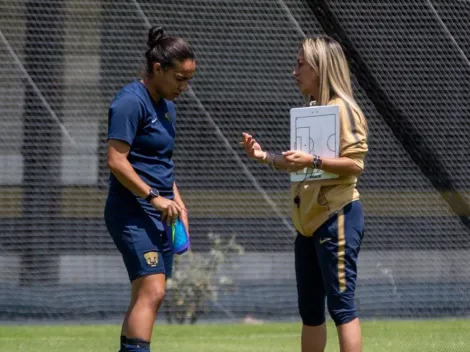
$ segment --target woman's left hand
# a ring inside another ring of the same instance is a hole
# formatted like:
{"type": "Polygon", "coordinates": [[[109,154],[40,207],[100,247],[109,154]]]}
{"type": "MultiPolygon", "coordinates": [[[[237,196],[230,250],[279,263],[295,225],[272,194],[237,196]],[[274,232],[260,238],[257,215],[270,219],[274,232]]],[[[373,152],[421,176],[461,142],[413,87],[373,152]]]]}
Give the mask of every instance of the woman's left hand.
{"type": "Polygon", "coordinates": [[[313,159],[313,155],[307,153],[302,151],[290,150],[288,151],[282,153],[282,154],[285,160],[291,165],[293,170],[294,169],[299,170],[308,167],[312,167],[313,159]]]}

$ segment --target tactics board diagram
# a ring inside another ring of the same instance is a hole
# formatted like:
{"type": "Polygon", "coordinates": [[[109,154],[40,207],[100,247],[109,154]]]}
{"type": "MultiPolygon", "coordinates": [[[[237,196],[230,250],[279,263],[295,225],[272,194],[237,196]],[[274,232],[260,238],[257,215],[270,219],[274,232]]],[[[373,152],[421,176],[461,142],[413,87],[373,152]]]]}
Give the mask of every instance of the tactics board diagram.
{"type": "MultiPolygon", "coordinates": [[[[316,106],[311,107],[291,109],[291,150],[300,150],[310,154],[328,158],[334,158],[339,156],[339,106],[316,106]]],[[[294,182],[306,180],[317,180],[335,178],[339,176],[327,173],[321,170],[313,170],[313,168],[307,168],[293,173],[291,173],[291,181],[294,182]]]]}

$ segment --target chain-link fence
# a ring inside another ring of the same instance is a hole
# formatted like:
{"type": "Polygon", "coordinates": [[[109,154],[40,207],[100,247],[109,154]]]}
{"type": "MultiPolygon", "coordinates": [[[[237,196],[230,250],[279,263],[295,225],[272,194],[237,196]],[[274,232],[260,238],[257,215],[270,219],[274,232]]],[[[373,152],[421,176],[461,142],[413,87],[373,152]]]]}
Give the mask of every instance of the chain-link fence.
{"type": "MultiPolygon", "coordinates": [[[[350,60],[357,97],[367,116],[370,136],[366,170],[359,183],[366,215],[366,235],[360,259],[357,301],[361,316],[458,316],[470,314],[469,202],[470,128],[470,3],[465,1],[327,1],[275,0],[196,1],[2,0],[0,4],[0,317],[60,318],[120,316],[127,306],[129,282],[121,259],[104,227],[103,209],[109,175],[105,164],[107,107],[118,88],[136,78],[143,62],[147,30],[150,24],[162,24],[170,34],[181,35],[191,43],[197,56],[197,72],[190,91],[176,100],[178,121],[175,160],[178,186],[189,209],[193,249],[197,253],[207,253],[215,244],[210,234],[226,239],[234,235],[246,253],[232,256],[237,266],[223,265],[213,278],[216,288],[227,275],[234,281],[229,291],[218,292],[217,300],[206,297],[207,317],[239,317],[247,314],[276,319],[297,316],[293,259],[293,232],[289,217],[288,176],[248,160],[237,145],[242,131],[254,131],[267,149],[279,152],[289,147],[289,109],[302,103],[291,74],[302,37],[326,32],[341,42],[350,60]]],[[[180,309],[176,306],[168,306],[166,313],[180,309]]]]}

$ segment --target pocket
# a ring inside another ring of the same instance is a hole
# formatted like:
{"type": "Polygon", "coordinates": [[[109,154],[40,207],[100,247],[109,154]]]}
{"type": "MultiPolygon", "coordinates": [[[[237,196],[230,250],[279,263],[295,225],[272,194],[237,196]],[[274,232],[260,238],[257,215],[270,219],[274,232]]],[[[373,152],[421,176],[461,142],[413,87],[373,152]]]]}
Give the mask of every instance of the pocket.
{"type": "Polygon", "coordinates": [[[346,213],[346,218],[348,223],[348,227],[352,228],[361,234],[361,240],[364,232],[364,217],[362,203],[358,200],[353,201],[345,207],[346,213]]]}
{"type": "Polygon", "coordinates": [[[320,187],[317,198],[317,202],[319,206],[324,208],[325,210],[329,210],[329,206],[330,204],[327,195],[326,188],[327,187],[323,186],[321,187],[320,187]]]}

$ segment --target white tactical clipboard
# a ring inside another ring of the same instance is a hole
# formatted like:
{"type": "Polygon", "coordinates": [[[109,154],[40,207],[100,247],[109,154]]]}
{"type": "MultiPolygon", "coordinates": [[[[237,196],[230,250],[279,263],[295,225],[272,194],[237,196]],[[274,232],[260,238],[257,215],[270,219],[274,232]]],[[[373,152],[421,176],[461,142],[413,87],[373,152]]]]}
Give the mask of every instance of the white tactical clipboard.
{"type": "MultiPolygon", "coordinates": [[[[335,158],[339,157],[339,105],[329,105],[327,106],[315,106],[290,109],[290,140],[291,150],[298,150],[328,158],[335,158]]],[[[295,182],[307,180],[319,180],[337,178],[338,175],[327,173],[321,170],[313,170],[313,168],[306,168],[290,174],[291,182],[295,182]]]]}

